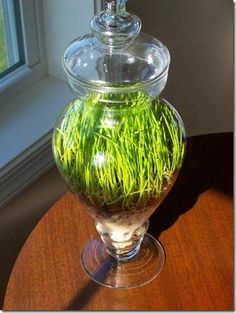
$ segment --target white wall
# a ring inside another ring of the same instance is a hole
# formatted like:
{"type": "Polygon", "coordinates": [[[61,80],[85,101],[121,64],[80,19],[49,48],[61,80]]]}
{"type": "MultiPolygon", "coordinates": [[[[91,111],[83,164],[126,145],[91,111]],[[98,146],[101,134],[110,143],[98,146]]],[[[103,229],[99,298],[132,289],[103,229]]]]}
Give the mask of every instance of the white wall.
{"type": "Polygon", "coordinates": [[[61,58],[65,50],[70,43],[72,41],[78,37],[87,33],[90,31],[90,21],[94,14],[94,0],[43,0],[44,16],[46,47],[48,62],[49,74],[58,78],[65,79],[65,76],[61,64],[61,58]]]}
{"type": "Polygon", "coordinates": [[[166,88],[163,93],[163,96],[173,103],[182,116],[186,126],[188,135],[202,134],[229,131],[233,131],[233,41],[234,7],[232,0],[135,0],[129,0],[128,5],[129,11],[137,14],[141,19],[143,23],[143,31],[150,33],[159,39],[169,48],[172,58],[168,82],[166,88]]]}

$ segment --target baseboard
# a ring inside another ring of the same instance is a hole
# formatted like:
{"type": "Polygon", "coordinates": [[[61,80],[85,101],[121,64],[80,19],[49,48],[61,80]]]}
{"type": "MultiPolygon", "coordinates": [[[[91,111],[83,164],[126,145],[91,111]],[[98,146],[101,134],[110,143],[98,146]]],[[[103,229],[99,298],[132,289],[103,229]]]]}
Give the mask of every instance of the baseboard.
{"type": "Polygon", "coordinates": [[[54,164],[52,153],[51,146],[52,131],[50,131],[26,150],[13,160],[1,169],[0,174],[0,209],[4,206],[14,199],[14,198],[28,187],[42,175],[51,168],[54,164]]]}

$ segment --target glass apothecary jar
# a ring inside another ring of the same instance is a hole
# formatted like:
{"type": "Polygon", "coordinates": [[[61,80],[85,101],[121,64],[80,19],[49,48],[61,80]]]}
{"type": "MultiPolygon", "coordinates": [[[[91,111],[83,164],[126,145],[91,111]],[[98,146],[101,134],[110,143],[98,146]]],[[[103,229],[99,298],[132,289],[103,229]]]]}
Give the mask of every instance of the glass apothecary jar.
{"type": "Polygon", "coordinates": [[[75,98],[66,108],[55,125],[53,136],[53,153],[56,164],[71,191],[79,197],[90,214],[94,217],[97,230],[102,241],[92,239],[85,245],[81,257],[82,265],[91,278],[104,285],[112,287],[132,287],[142,285],[154,278],[162,269],[164,262],[164,252],[160,243],[146,232],[149,224],[148,219],[163,200],[173,185],[182,165],[185,152],[185,132],[183,123],[179,115],[172,105],[159,97],[167,81],[170,58],[168,50],[159,40],[141,32],[141,22],[137,16],[127,13],[125,1],[107,1],[106,10],[95,16],[91,22],[91,34],[76,39],[67,49],[63,57],[63,67],[67,75],[69,85],[75,94],[75,98]],[[104,263],[106,270],[104,275],[104,263]]]}

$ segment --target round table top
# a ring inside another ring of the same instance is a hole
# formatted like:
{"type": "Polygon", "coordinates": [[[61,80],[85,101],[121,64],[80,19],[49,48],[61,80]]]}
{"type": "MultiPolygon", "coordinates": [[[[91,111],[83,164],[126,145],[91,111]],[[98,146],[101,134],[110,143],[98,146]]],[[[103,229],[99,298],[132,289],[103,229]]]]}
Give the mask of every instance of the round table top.
{"type": "Polygon", "coordinates": [[[101,286],[90,280],[83,270],[80,263],[80,253],[86,241],[96,233],[94,222],[82,205],[71,193],[67,193],[57,202],[53,206],[39,222],[25,243],[18,257],[11,274],[7,287],[4,304],[4,310],[233,310],[233,211],[232,188],[233,145],[232,134],[224,134],[200,136],[188,139],[187,154],[184,165],[175,185],[167,197],[150,219],[149,233],[160,240],[164,247],[166,255],[166,263],[160,275],[148,284],[138,288],[128,289],[112,289],[101,286]]]}

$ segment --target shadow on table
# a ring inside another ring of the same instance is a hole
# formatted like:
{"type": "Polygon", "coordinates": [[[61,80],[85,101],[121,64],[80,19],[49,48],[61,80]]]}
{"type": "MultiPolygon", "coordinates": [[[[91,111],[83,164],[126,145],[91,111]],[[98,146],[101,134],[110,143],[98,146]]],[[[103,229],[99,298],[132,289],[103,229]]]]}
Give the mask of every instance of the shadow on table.
{"type": "Polygon", "coordinates": [[[99,285],[93,281],[91,280],[80,292],[64,310],[66,311],[73,310],[71,311],[83,310],[84,306],[88,303],[89,303],[93,296],[97,291],[99,289],[99,285]]]}
{"type": "MultiPolygon", "coordinates": [[[[167,197],[150,219],[150,224],[149,231],[154,237],[158,238],[162,232],[170,227],[176,222],[180,215],[184,214],[192,208],[201,194],[210,188],[215,188],[222,192],[226,193],[231,196],[233,195],[233,134],[219,134],[193,137],[188,140],[187,148],[187,152],[182,170],[173,188],[167,197]]],[[[82,309],[88,303],[99,288],[99,285],[91,281],[83,289],[65,310],[77,310],[82,309]]]]}
{"type": "Polygon", "coordinates": [[[154,237],[158,238],[162,232],[170,227],[176,222],[180,215],[184,214],[192,208],[201,194],[210,188],[215,188],[221,192],[226,193],[230,196],[233,196],[233,135],[230,133],[223,133],[221,134],[209,135],[193,137],[188,140],[187,147],[187,151],[183,167],[174,186],[163,202],[150,218],[150,224],[149,231],[154,237]]]}
{"type": "MultiPolygon", "coordinates": [[[[91,279],[91,280],[80,292],[77,297],[72,300],[72,301],[65,310],[81,310],[86,305],[96,292],[100,286],[100,285],[96,283],[91,279]]],[[[94,274],[94,279],[98,279],[100,281],[105,281],[106,276],[107,274],[111,269],[116,262],[114,258],[110,257],[108,259],[104,261],[100,269],[95,273],[94,274]]]]}

